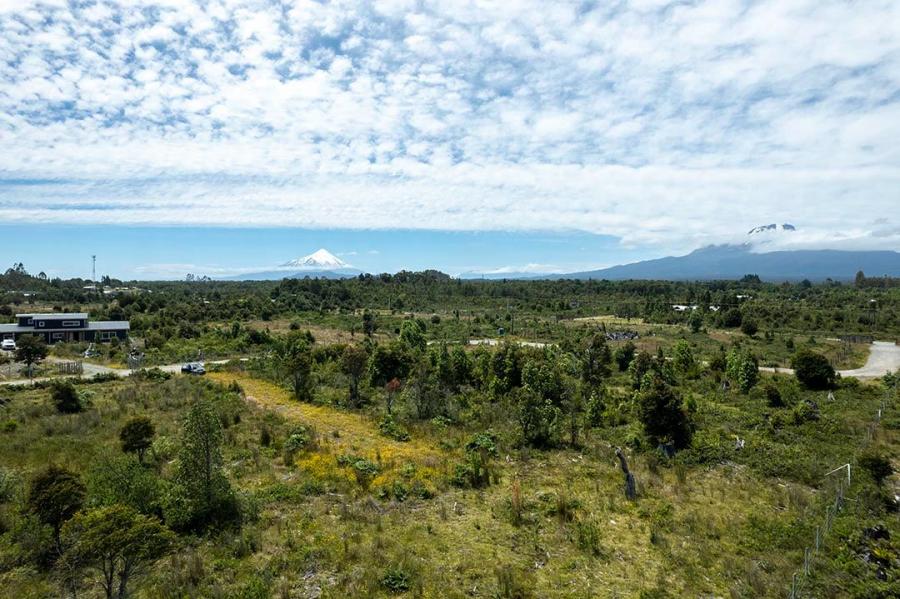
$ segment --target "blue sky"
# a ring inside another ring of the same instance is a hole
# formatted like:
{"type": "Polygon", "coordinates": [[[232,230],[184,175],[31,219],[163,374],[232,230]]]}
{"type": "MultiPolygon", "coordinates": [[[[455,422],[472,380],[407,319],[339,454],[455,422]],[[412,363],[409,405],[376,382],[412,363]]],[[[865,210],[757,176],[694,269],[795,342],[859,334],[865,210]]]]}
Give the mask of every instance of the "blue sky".
{"type": "Polygon", "coordinates": [[[124,276],[177,276],[173,265],[190,265],[214,273],[302,255],[323,246],[335,253],[364,252],[381,244],[385,253],[368,268],[427,265],[452,272],[458,267],[521,270],[544,264],[564,269],[600,266],[740,239],[754,225],[790,221],[799,231],[774,243],[786,247],[900,249],[900,3],[893,0],[624,0],[615,2],[515,0],[473,2],[261,0],[0,0],[0,219],[10,236],[41,238],[47,247],[3,246],[1,256],[71,275],[81,271],[62,262],[74,242],[116,256],[117,241],[142,230],[144,252],[109,271],[124,276]],[[487,241],[477,255],[461,254],[462,239],[487,241]],[[53,240],[45,226],[74,226],[73,234],[53,240]],[[416,255],[393,255],[395,238],[416,255]],[[185,227],[208,249],[184,240],[185,227]],[[542,244],[547,235],[570,243],[542,244]]]}
{"type": "Polygon", "coordinates": [[[5,248],[22,248],[26,268],[35,273],[43,271],[50,276],[71,276],[90,277],[91,255],[96,254],[98,277],[107,274],[128,279],[182,278],[186,273],[199,273],[219,277],[270,270],[288,261],[324,247],[354,268],[374,273],[433,268],[437,265],[450,274],[506,270],[496,264],[515,264],[505,269],[528,272],[570,272],[602,265],[645,258],[649,254],[639,249],[623,250],[615,238],[577,232],[453,232],[410,230],[306,230],[290,228],[131,227],[99,225],[6,225],[0,227],[0,237],[5,248]],[[557,258],[557,262],[545,262],[547,256],[557,258]]]}

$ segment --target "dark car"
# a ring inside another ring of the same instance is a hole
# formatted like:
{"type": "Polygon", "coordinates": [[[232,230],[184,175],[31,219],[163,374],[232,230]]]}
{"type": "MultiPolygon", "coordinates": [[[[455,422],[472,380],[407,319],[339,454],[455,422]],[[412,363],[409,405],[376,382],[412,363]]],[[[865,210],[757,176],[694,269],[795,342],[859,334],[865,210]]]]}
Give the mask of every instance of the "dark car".
{"type": "Polygon", "coordinates": [[[204,375],[206,372],[205,368],[203,364],[198,362],[184,364],[181,368],[181,372],[187,374],[204,375]]]}

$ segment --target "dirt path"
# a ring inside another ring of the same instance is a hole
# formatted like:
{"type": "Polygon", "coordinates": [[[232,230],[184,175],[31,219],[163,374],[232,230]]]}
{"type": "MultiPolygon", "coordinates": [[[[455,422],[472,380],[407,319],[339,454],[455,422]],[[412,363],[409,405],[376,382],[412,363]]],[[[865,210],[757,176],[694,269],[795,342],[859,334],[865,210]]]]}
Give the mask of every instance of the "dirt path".
{"type": "MultiPolygon", "coordinates": [[[[61,378],[88,378],[100,374],[114,374],[124,379],[135,371],[125,368],[115,368],[83,361],[83,374],[79,375],[45,376],[32,379],[15,379],[4,381],[0,381],[0,386],[17,385],[24,385],[43,382],[61,378]]],[[[148,369],[156,368],[165,372],[174,373],[180,372],[183,363],[176,363],[152,367],[148,367],[148,369]]],[[[202,362],[207,365],[228,363],[231,360],[216,360],[202,362]]],[[[66,362],[71,360],[64,360],[52,358],[48,358],[48,362],[66,362]]]]}

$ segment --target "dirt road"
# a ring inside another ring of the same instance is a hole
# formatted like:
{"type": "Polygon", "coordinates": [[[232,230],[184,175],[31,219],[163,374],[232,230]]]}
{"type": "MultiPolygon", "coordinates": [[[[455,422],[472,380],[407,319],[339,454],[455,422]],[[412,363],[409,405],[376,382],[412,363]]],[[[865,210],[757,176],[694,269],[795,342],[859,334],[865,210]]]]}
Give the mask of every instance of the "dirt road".
{"type": "MultiPolygon", "coordinates": [[[[837,372],[843,377],[868,378],[877,378],[900,369],[900,347],[893,342],[883,341],[874,341],[870,348],[870,352],[866,364],[861,368],[849,370],[841,370],[837,372]]],[[[763,371],[794,375],[793,369],[786,368],[759,367],[763,371]]]]}
{"type": "Polygon", "coordinates": [[[882,376],[888,372],[893,372],[900,369],[900,346],[892,342],[878,341],[874,341],[870,349],[870,353],[866,363],[862,368],[839,371],[842,377],[873,378],[882,376]]]}
{"type": "MultiPolygon", "coordinates": [[[[98,374],[113,374],[123,378],[131,375],[134,371],[130,369],[119,369],[87,362],[83,360],[83,373],[80,377],[89,378],[98,374]]],[[[0,386],[11,385],[26,385],[35,382],[45,382],[53,379],[62,378],[79,378],[80,375],[63,375],[65,376],[43,377],[36,378],[32,380],[26,379],[16,379],[5,381],[0,381],[0,386]]],[[[156,368],[165,372],[174,373],[180,372],[181,368],[184,363],[176,363],[147,368],[156,368]]],[[[212,360],[202,362],[207,365],[224,364],[231,360],[212,360]]],[[[246,360],[246,358],[241,358],[241,360],[246,360]]]]}

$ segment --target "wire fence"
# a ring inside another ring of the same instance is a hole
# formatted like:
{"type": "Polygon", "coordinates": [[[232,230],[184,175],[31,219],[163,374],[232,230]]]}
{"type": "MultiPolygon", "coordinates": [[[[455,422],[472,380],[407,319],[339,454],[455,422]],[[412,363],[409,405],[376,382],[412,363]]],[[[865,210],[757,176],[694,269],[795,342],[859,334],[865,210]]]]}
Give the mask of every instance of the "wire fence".
{"type": "MultiPolygon", "coordinates": [[[[852,463],[848,462],[825,474],[825,480],[836,480],[836,484],[831,482],[831,488],[834,494],[829,498],[823,521],[816,527],[814,537],[811,544],[805,547],[802,566],[792,575],[789,595],[789,599],[799,599],[802,591],[812,570],[813,559],[823,548],[826,539],[831,530],[838,515],[844,510],[850,489],[853,469],[852,463]]],[[[875,437],[877,429],[888,406],[889,400],[892,394],[892,389],[888,388],[873,421],[866,425],[864,436],[866,444],[871,443],[875,437]]]]}

